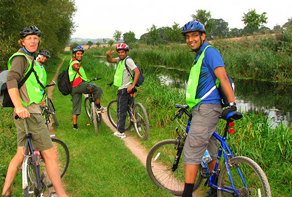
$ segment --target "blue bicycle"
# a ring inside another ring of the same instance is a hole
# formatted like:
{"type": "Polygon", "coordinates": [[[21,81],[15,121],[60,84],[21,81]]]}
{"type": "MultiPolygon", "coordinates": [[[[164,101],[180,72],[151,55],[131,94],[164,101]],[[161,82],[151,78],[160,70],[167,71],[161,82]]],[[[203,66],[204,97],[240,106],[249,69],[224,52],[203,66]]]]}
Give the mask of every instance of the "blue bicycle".
{"type": "MultiPolygon", "coordinates": [[[[223,136],[218,135],[215,131],[213,135],[218,141],[220,145],[218,153],[217,162],[211,174],[207,166],[207,164],[202,161],[195,182],[194,191],[198,188],[204,179],[206,179],[205,186],[206,186],[216,189],[218,197],[232,196],[243,197],[271,197],[271,192],[268,180],[264,172],[256,162],[249,158],[242,156],[234,156],[226,142],[227,138],[227,133],[234,133],[234,121],[242,118],[242,114],[239,112],[229,112],[225,118],[219,117],[226,120],[226,124],[223,136]],[[219,168],[220,161],[222,154],[225,162],[220,164],[222,166],[220,170],[219,168]]],[[[159,142],[152,147],[147,157],[146,167],[150,178],[154,184],[161,188],[170,191],[173,195],[181,196],[184,188],[184,166],[182,163],[182,154],[184,145],[190,126],[192,118],[192,114],[187,110],[189,106],[176,104],[175,107],[179,109],[173,120],[177,118],[180,119],[184,113],[188,116],[188,122],[187,127],[182,135],[178,133],[178,126],[175,131],[179,136],[175,139],[170,139],[159,142]]]]}

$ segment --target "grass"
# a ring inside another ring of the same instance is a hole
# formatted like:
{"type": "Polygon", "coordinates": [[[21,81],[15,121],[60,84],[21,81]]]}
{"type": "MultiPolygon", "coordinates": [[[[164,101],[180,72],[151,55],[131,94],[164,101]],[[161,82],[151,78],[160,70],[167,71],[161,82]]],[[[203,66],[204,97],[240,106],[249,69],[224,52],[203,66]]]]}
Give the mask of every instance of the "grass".
{"type": "MultiPolygon", "coordinates": [[[[82,105],[82,114],[78,117],[79,131],[72,131],[71,113],[72,107],[71,96],[63,96],[55,87],[53,95],[53,100],[56,108],[57,117],[60,123],[59,127],[55,129],[56,137],[64,141],[69,147],[71,159],[68,171],[63,180],[66,186],[66,190],[73,196],[171,196],[166,192],[160,190],[151,182],[143,165],[125,146],[123,142],[118,138],[113,137],[112,132],[103,122],[100,126],[99,136],[94,135],[93,125],[87,126],[88,120],[82,105]]],[[[290,169],[292,161],[292,154],[291,150],[292,138],[291,128],[278,127],[274,131],[268,127],[266,115],[258,113],[248,113],[240,120],[236,122],[236,133],[230,136],[229,144],[234,153],[250,157],[259,163],[268,176],[272,190],[273,196],[291,196],[292,192],[290,186],[292,182],[289,177],[292,173],[290,169]]],[[[156,143],[162,140],[176,138],[175,132],[176,122],[171,121],[176,111],[174,103],[184,104],[184,93],[178,89],[170,88],[166,85],[161,85],[158,77],[161,73],[146,62],[141,62],[145,78],[143,86],[139,88],[135,98],[137,102],[141,102],[147,110],[150,124],[150,133],[147,141],[139,140],[148,150],[156,143]]],[[[102,80],[95,82],[102,87],[104,93],[100,103],[105,106],[112,100],[117,98],[117,88],[107,86],[112,80],[114,73],[113,67],[101,63],[106,60],[96,58],[96,54],[103,55],[107,48],[87,50],[82,61],[89,78],[102,77],[102,80]]],[[[13,155],[16,138],[14,125],[11,118],[12,111],[8,109],[0,109],[3,116],[0,120],[0,146],[1,150],[0,173],[5,173],[10,160],[13,155]]],[[[49,79],[53,76],[56,66],[62,61],[56,60],[52,66],[47,67],[49,79]]],[[[69,57],[66,53],[66,58],[61,71],[67,68],[69,57]]],[[[16,179],[14,188],[20,188],[21,183],[16,179]]],[[[223,122],[220,122],[220,131],[223,127],[223,122]]],[[[130,134],[136,136],[131,131],[130,134]]]]}

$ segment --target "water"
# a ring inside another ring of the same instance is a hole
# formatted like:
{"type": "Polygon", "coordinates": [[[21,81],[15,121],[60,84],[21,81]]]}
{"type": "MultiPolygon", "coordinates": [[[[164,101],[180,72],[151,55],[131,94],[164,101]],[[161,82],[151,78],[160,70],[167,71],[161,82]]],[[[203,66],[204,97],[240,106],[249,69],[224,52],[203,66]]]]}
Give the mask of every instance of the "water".
{"type": "MultiPolygon", "coordinates": [[[[233,79],[235,83],[235,92],[237,108],[243,112],[257,111],[261,111],[265,113],[269,118],[268,124],[270,124],[271,128],[275,128],[277,126],[282,124],[288,127],[291,120],[292,104],[292,99],[291,95],[292,89],[292,84],[282,83],[263,82],[250,80],[241,80],[233,79]]],[[[176,88],[186,88],[189,72],[162,68],[158,73],[157,76],[160,80],[161,84],[169,86],[176,88]]]]}

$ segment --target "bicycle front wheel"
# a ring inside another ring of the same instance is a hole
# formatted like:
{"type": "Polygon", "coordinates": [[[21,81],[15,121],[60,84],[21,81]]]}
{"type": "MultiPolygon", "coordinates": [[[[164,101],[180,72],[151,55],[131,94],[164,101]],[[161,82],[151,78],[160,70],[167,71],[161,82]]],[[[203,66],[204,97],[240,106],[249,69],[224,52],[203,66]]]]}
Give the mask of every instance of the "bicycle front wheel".
{"type": "Polygon", "coordinates": [[[241,156],[232,158],[229,162],[230,174],[225,166],[224,166],[219,175],[218,182],[218,186],[229,191],[231,193],[220,191],[217,192],[218,197],[235,196],[235,191],[232,190],[232,181],[236,190],[239,194],[239,196],[248,197],[259,197],[257,196],[266,197],[271,197],[271,192],[269,183],[267,178],[264,172],[261,168],[256,162],[249,158],[241,156]],[[229,173],[232,177],[232,179],[230,179],[229,173]]]}
{"type": "MultiPolygon", "coordinates": [[[[70,159],[69,152],[69,150],[67,146],[64,142],[60,140],[55,138],[51,138],[53,145],[57,151],[58,155],[58,166],[60,173],[60,177],[62,178],[65,174],[68,168],[70,159]]],[[[42,176],[44,183],[48,186],[46,187],[51,187],[53,186],[50,179],[49,178],[46,171],[44,160],[42,159],[40,163],[41,167],[41,168],[43,171],[42,176]]]]}
{"type": "Polygon", "coordinates": [[[98,127],[97,116],[97,112],[96,107],[94,102],[91,102],[91,109],[92,121],[94,125],[95,133],[97,136],[98,134],[98,127]]]}
{"type": "Polygon", "coordinates": [[[148,138],[149,132],[149,125],[148,116],[146,110],[142,104],[141,103],[137,103],[134,105],[133,112],[135,119],[135,121],[133,121],[134,125],[134,128],[139,138],[146,140],[148,138]]]}
{"type": "Polygon", "coordinates": [[[37,188],[37,180],[36,169],[32,164],[32,157],[28,156],[25,156],[25,157],[22,164],[22,185],[23,193],[24,197],[29,197],[29,195],[33,194],[37,195],[36,192],[38,191],[37,188]]]}
{"type": "MultiPolygon", "coordinates": [[[[114,100],[110,102],[107,108],[107,111],[108,117],[112,125],[116,128],[117,128],[118,120],[118,110],[117,112],[118,107],[117,100],[114,100]]],[[[128,112],[127,115],[125,123],[125,130],[129,130],[131,127],[132,123],[128,112]]]]}
{"type": "Polygon", "coordinates": [[[48,115],[51,116],[50,119],[53,120],[52,125],[55,126],[59,126],[59,124],[55,113],[55,109],[52,101],[49,97],[47,101],[48,105],[48,108],[51,113],[48,115]]]}
{"type": "MultiPolygon", "coordinates": [[[[181,196],[183,192],[184,188],[184,182],[185,172],[184,165],[182,162],[182,155],[181,155],[177,168],[173,170],[174,161],[175,161],[178,150],[177,148],[179,141],[174,139],[165,140],[160,142],[153,146],[149,153],[147,157],[146,166],[148,174],[150,178],[153,182],[157,186],[170,192],[174,195],[181,196]]],[[[201,166],[199,166],[198,175],[196,179],[194,187],[194,191],[199,187],[203,179],[200,172],[201,170],[201,166]]]]}

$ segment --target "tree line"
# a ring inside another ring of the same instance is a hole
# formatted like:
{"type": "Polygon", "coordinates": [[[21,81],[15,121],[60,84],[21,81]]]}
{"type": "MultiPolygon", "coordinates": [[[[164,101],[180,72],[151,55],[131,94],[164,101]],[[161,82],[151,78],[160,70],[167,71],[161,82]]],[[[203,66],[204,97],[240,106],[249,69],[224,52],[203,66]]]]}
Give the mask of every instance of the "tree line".
{"type": "Polygon", "coordinates": [[[17,51],[20,47],[18,43],[20,31],[25,27],[31,25],[37,26],[41,32],[41,43],[39,49],[46,49],[50,51],[51,55],[56,56],[62,52],[69,41],[71,33],[74,31],[73,15],[76,11],[74,0],[33,0],[29,1],[23,0],[1,0],[0,3],[0,55],[0,70],[7,69],[7,62],[10,56],[17,51]]]}
{"type": "MultiPolygon", "coordinates": [[[[218,19],[212,18],[211,13],[205,10],[197,10],[195,14],[191,15],[192,20],[196,20],[200,22],[205,25],[206,30],[207,34],[207,39],[224,38],[240,37],[254,34],[255,32],[264,33],[271,33],[288,30],[287,28],[291,23],[292,18],[286,23],[282,26],[278,25],[274,26],[272,30],[265,26],[268,20],[267,13],[258,14],[255,9],[251,9],[247,13],[243,13],[242,21],[245,26],[243,29],[233,28],[229,29],[228,23],[222,19],[218,19]]],[[[114,40],[118,41],[123,37],[124,42],[129,43],[139,42],[154,45],[161,44],[165,44],[173,42],[184,42],[184,40],[180,33],[182,28],[176,22],[170,27],[158,27],[154,25],[147,29],[148,32],[142,35],[139,40],[135,38],[135,33],[131,31],[127,32],[122,35],[122,32],[116,30],[113,36],[114,40]]]]}

